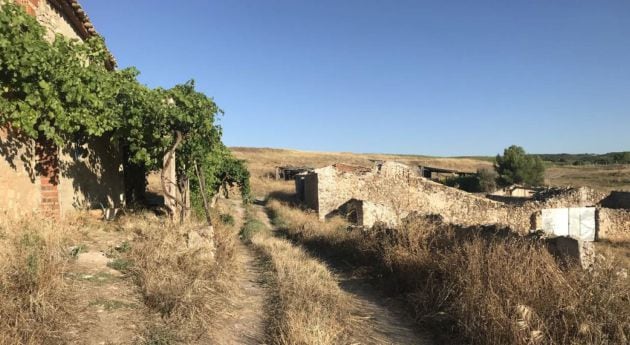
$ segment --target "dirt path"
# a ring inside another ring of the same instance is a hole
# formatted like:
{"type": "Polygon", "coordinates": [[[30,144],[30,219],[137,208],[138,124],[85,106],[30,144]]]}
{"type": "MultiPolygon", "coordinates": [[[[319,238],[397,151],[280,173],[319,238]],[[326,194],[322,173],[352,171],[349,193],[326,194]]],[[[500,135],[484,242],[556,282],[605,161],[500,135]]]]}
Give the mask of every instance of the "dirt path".
{"type": "Polygon", "coordinates": [[[111,257],[124,248],[128,239],[124,233],[113,231],[106,223],[103,227],[92,229],[86,234],[83,242],[74,249],[78,254],[76,260],[70,264],[65,278],[70,286],[70,297],[73,302],[78,323],[68,328],[67,334],[72,344],[100,345],[105,344],[135,344],[141,341],[151,314],[146,308],[136,287],[131,278],[124,275],[119,271],[108,266],[125,265],[120,261],[116,262],[111,257]]]}
{"type": "MultiPolygon", "coordinates": [[[[225,325],[222,330],[218,330],[214,337],[214,344],[227,345],[237,344],[252,345],[264,344],[265,334],[265,299],[268,295],[263,280],[263,267],[261,261],[251,248],[239,242],[238,255],[239,266],[243,268],[237,279],[240,289],[236,293],[232,312],[222,317],[217,324],[225,325]]],[[[240,229],[243,223],[244,215],[244,210],[239,200],[229,199],[221,199],[220,207],[235,217],[235,229],[240,229]]]]}
{"type": "Polygon", "coordinates": [[[352,296],[356,304],[356,315],[366,320],[365,324],[354,331],[356,339],[362,344],[411,344],[428,345],[434,343],[432,337],[428,334],[418,332],[412,320],[411,316],[407,314],[399,301],[391,299],[385,298],[369,283],[367,279],[352,276],[348,274],[342,273],[338,275],[340,279],[340,287],[352,296]]]}
{"type": "MultiPolygon", "coordinates": [[[[363,321],[358,323],[357,328],[352,330],[352,335],[354,340],[353,345],[365,344],[376,345],[396,344],[405,345],[410,344],[427,345],[434,344],[432,337],[428,334],[417,332],[412,317],[407,314],[399,301],[385,298],[370,284],[367,277],[363,277],[339,270],[334,270],[337,277],[340,288],[350,296],[355,307],[354,314],[363,321]]],[[[259,205],[254,205],[258,218],[272,229],[271,223],[263,206],[259,205]]],[[[325,262],[329,268],[336,265],[330,262],[325,262]]]]}

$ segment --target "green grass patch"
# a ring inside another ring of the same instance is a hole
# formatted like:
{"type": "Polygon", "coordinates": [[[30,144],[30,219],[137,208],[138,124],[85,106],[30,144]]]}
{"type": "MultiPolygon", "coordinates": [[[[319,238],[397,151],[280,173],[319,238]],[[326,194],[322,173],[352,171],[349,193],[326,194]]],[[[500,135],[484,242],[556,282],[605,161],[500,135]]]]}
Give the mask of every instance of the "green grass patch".
{"type": "Polygon", "coordinates": [[[116,300],[113,300],[101,298],[97,298],[89,303],[89,306],[99,306],[108,311],[126,308],[134,308],[137,306],[134,304],[116,300]]]}
{"type": "Polygon", "coordinates": [[[117,279],[117,277],[109,273],[105,272],[99,272],[95,274],[82,274],[77,276],[76,278],[83,281],[87,281],[102,284],[107,283],[113,280],[117,279]]]}
{"type": "Polygon", "coordinates": [[[240,232],[240,238],[246,241],[250,242],[253,236],[262,231],[266,230],[266,225],[257,219],[253,219],[249,218],[245,223],[240,232]]]}
{"type": "Polygon", "coordinates": [[[107,266],[113,269],[117,270],[121,272],[127,272],[132,265],[132,262],[129,260],[121,258],[117,258],[108,263],[107,266]]]}
{"type": "Polygon", "coordinates": [[[219,217],[221,222],[225,225],[233,226],[235,224],[235,220],[233,216],[230,214],[221,214],[219,217]]]}
{"type": "Polygon", "coordinates": [[[146,340],[140,344],[144,345],[172,345],[178,342],[177,338],[172,331],[167,328],[154,326],[149,328],[146,332],[145,336],[146,340]]]}

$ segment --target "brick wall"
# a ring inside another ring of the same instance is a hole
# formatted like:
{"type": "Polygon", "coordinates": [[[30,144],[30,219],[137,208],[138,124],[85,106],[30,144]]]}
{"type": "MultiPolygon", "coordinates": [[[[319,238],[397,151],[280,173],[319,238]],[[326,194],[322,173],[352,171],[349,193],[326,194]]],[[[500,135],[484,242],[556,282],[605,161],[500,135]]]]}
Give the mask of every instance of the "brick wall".
{"type": "Polygon", "coordinates": [[[15,0],[15,4],[16,3],[23,6],[28,14],[35,16],[38,8],[40,5],[40,0],[15,0]]]}
{"type": "Polygon", "coordinates": [[[49,141],[42,141],[36,142],[36,149],[37,161],[36,169],[39,175],[40,185],[40,200],[41,210],[48,216],[57,217],[60,215],[58,186],[59,184],[59,164],[58,160],[57,147],[49,141]]]}

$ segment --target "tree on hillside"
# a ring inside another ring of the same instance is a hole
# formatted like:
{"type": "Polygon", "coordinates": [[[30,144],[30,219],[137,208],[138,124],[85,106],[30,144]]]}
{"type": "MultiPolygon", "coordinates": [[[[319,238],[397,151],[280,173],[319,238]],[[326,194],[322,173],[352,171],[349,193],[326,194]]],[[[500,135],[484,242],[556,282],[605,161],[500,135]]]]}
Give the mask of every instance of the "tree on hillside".
{"type": "Polygon", "coordinates": [[[495,161],[495,169],[499,176],[498,182],[502,186],[507,186],[513,184],[522,184],[532,186],[540,185],[544,183],[544,166],[542,160],[537,156],[528,155],[522,147],[514,145],[504,150],[503,156],[497,154],[495,161]]]}

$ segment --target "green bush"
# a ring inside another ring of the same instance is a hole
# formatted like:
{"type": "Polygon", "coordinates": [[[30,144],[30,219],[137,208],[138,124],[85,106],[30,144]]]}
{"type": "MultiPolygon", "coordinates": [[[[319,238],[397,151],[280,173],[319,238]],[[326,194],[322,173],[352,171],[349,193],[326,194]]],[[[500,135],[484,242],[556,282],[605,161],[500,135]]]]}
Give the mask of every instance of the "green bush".
{"type": "Polygon", "coordinates": [[[232,226],[235,224],[235,220],[234,217],[230,214],[222,214],[219,217],[222,224],[232,226]]]}
{"type": "Polygon", "coordinates": [[[503,156],[497,154],[495,161],[495,169],[499,175],[499,183],[503,186],[508,186],[514,184],[522,184],[532,186],[538,186],[544,184],[544,175],[545,167],[540,157],[526,154],[525,150],[521,147],[513,145],[504,150],[503,156]]]}

